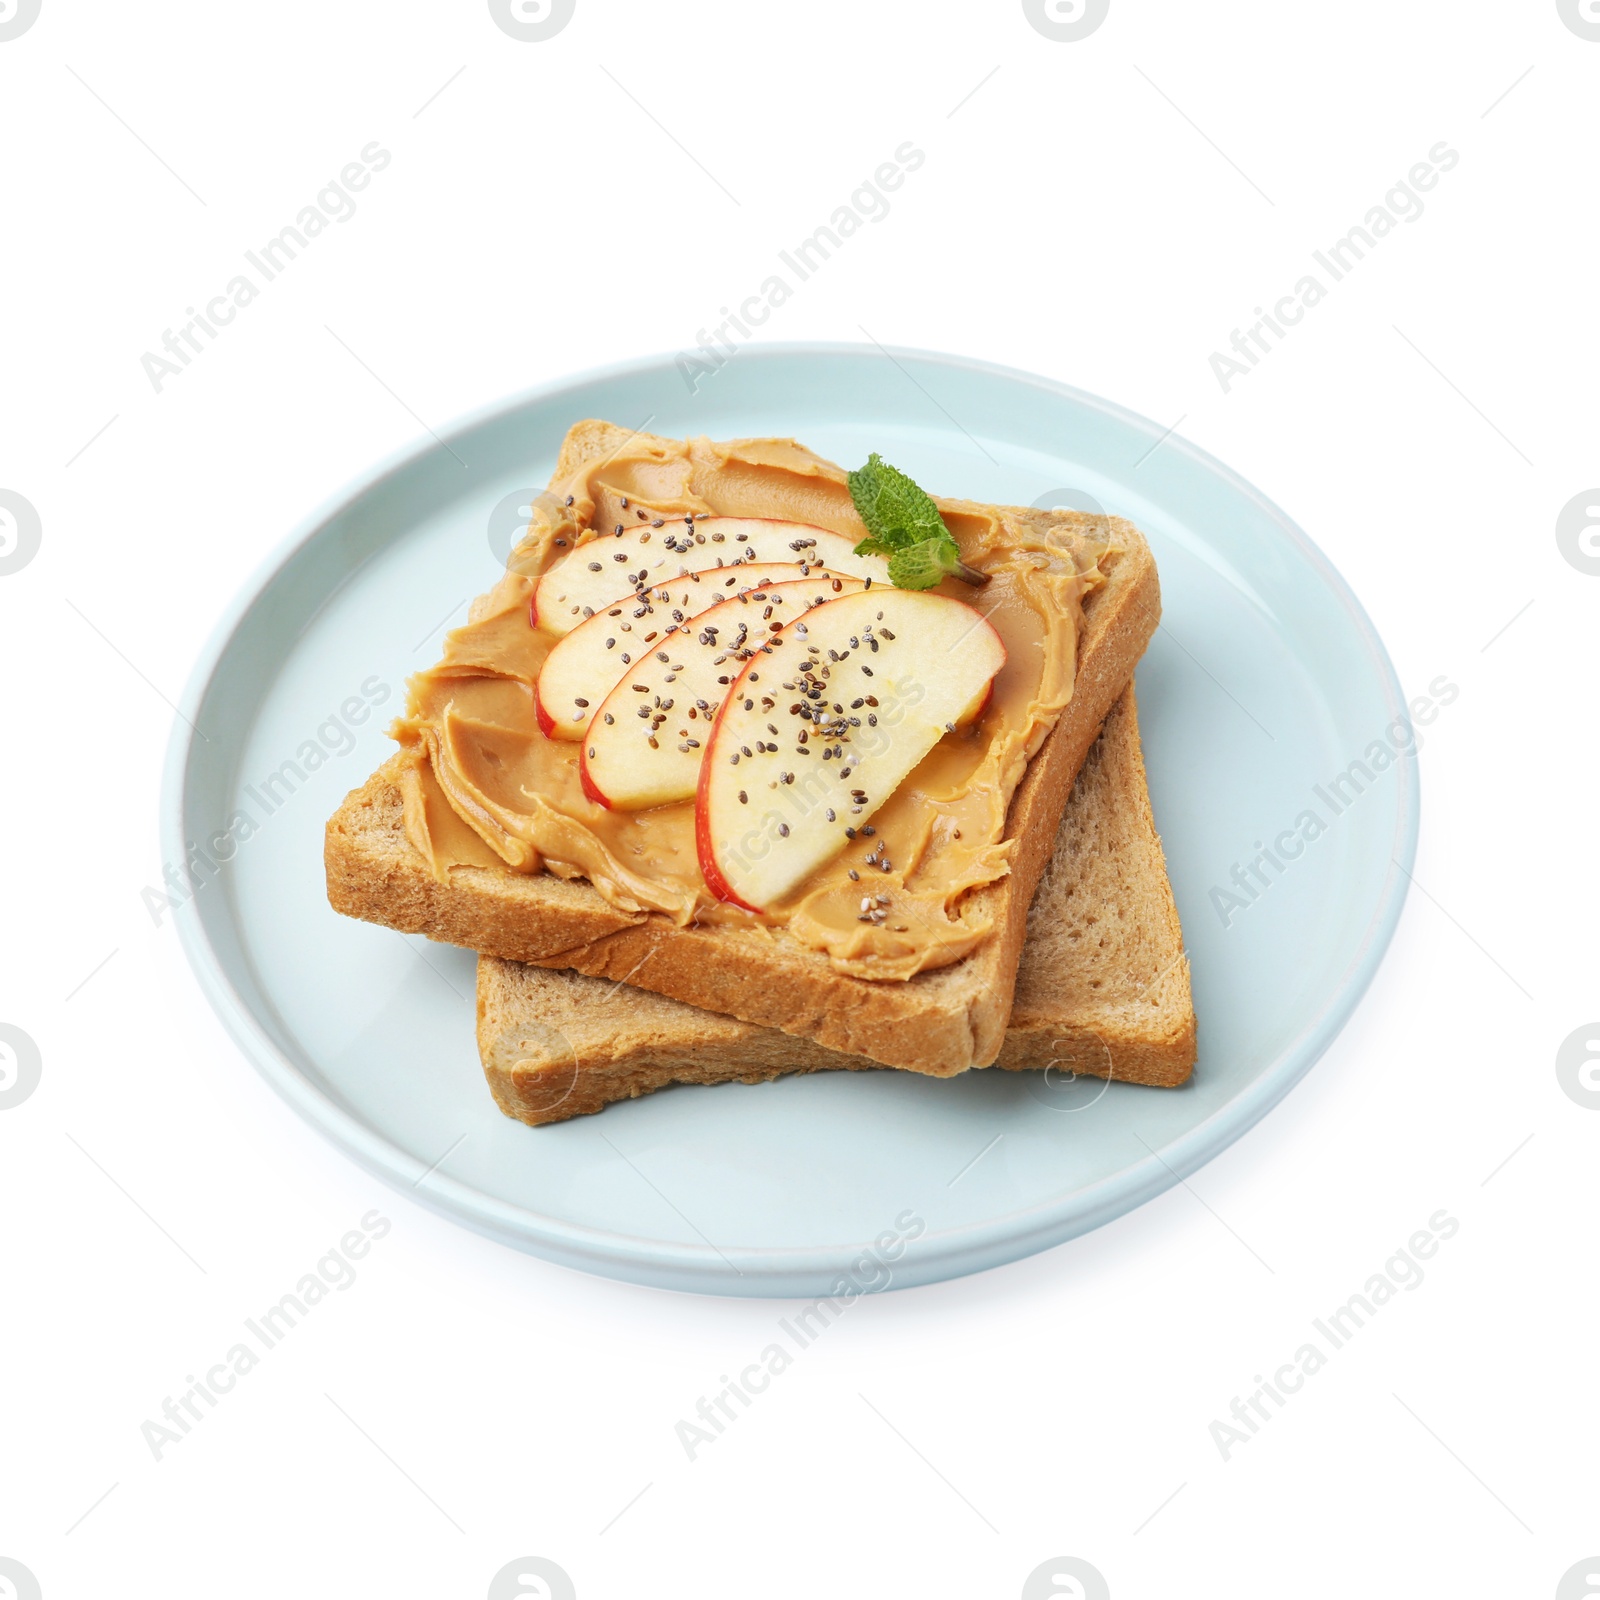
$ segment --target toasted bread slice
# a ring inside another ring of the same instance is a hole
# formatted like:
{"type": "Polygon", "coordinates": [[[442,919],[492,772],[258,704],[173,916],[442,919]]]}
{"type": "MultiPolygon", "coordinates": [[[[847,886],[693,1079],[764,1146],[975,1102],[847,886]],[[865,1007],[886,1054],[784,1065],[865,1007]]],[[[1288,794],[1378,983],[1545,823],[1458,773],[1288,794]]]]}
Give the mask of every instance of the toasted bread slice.
{"type": "MultiPolygon", "coordinates": [[[[1160,616],[1159,584],[1149,546],[1132,524],[1118,518],[1007,507],[1007,515],[1053,533],[1114,542],[1102,565],[1107,581],[1086,599],[1073,695],[1033,758],[1011,801],[1005,836],[1016,842],[1008,875],[971,891],[963,904],[993,930],[964,960],[902,981],[872,981],[835,972],[824,953],[804,947],[781,929],[678,926],[662,914],[616,910],[587,882],[493,867],[457,867],[440,883],[403,833],[398,757],[350,795],[327,825],[325,860],[330,901],[337,911],[506,959],[577,970],[807,1039],[830,1049],[941,1077],[993,1063],[1002,1046],[1031,902],[1083,757],[1131,677],[1160,616]]],[[[629,435],[604,423],[580,423],[567,435],[557,479],[619,448],[629,435]]],[[[987,510],[971,502],[939,500],[943,511],[987,510]]]]}
{"type": "MultiPolygon", "coordinates": [[[[1010,1025],[996,1066],[1009,1070],[1046,1069],[1171,1088],[1187,1080],[1196,1055],[1195,1024],[1182,936],[1148,799],[1131,685],[1110,715],[1079,775],[1030,914],[1010,1025]]],[[[478,965],[478,1043],[490,1089],[505,1114],[535,1126],[583,1115],[674,1083],[761,1082],[789,1073],[877,1067],[875,1061],[596,978],[483,956],[478,965]]]]}

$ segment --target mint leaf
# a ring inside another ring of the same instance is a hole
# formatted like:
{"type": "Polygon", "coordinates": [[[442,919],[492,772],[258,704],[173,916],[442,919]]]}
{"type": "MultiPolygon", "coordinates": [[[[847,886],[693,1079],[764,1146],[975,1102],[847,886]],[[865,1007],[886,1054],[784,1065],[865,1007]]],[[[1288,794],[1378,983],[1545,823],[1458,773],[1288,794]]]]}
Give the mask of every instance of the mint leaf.
{"type": "Polygon", "coordinates": [[[892,554],[895,547],[881,541],[874,536],[869,534],[867,538],[863,539],[854,549],[854,553],[858,555],[880,555],[887,556],[892,554]]]}
{"type": "Polygon", "coordinates": [[[864,467],[847,475],[853,503],[869,531],[869,542],[876,546],[879,554],[934,538],[952,539],[933,500],[913,480],[873,453],[864,467]]]}
{"type": "Polygon", "coordinates": [[[949,570],[944,543],[937,539],[928,539],[919,543],[902,547],[891,554],[888,563],[889,579],[897,588],[915,590],[929,589],[940,582],[949,570]]]}
{"type": "Polygon", "coordinates": [[[889,578],[896,587],[925,590],[952,574],[971,584],[987,583],[987,576],[965,566],[960,559],[959,548],[931,497],[910,478],[873,452],[863,467],[848,474],[848,485],[854,505],[869,534],[856,546],[855,553],[889,556],[889,578]]]}

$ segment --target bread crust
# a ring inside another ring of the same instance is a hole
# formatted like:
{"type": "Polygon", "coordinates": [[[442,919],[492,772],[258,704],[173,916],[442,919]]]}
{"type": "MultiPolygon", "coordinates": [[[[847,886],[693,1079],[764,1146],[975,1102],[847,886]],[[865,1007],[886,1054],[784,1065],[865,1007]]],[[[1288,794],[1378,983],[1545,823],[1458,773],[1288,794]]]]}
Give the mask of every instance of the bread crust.
{"type": "MultiPolygon", "coordinates": [[[[1049,856],[1077,771],[1108,713],[1128,683],[1160,616],[1159,584],[1151,551],[1137,530],[1125,520],[1010,507],[1017,519],[1111,535],[1117,547],[1104,564],[1108,581],[1086,600],[1074,694],[1028,766],[1010,806],[1005,837],[1017,841],[1009,875],[972,891],[964,904],[992,921],[993,932],[964,961],[901,981],[866,980],[834,972],[824,953],[803,948],[780,929],[676,926],[662,914],[618,912],[588,882],[494,868],[457,868],[440,884],[406,841],[400,825],[399,756],[350,794],[326,826],[325,861],[330,904],[339,912],[507,959],[603,977],[803,1038],[840,1053],[940,1077],[993,1063],[1001,1052],[1031,900],[1049,856]]],[[[557,474],[575,470],[619,433],[605,424],[580,423],[568,435],[557,474]]],[[[973,503],[944,501],[954,511],[973,503]]]]}
{"type": "Polygon", "coordinates": [[[1197,1027],[1183,935],[1149,796],[1132,683],[1107,719],[1095,752],[1096,769],[1081,772],[1075,796],[1063,818],[1054,851],[1029,913],[1029,932],[1003,1047],[995,1065],[1011,1071],[1046,1070],[1174,1088],[1189,1080],[1197,1055],[1197,1027]],[[1080,972],[1090,964],[1073,947],[1091,940],[1096,925],[1114,916],[1122,921],[1115,961],[1084,983],[1080,972]]]}

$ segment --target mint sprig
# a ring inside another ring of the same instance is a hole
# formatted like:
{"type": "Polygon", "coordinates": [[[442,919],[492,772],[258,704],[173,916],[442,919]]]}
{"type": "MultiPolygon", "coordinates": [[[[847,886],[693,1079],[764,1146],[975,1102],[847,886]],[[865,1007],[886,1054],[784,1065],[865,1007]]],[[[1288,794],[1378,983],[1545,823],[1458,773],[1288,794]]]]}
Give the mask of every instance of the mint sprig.
{"type": "Polygon", "coordinates": [[[896,587],[917,590],[929,589],[949,575],[973,585],[985,584],[989,577],[962,563],[956,541],[943,520],[933,500],[911,478],[883,460],[875,451],[863,467],[848,474],[848,486],[857,511],[868,530],[868,537],[857,545],[856,554],[877,554],[889,557],[889,578],[896,587]]]}

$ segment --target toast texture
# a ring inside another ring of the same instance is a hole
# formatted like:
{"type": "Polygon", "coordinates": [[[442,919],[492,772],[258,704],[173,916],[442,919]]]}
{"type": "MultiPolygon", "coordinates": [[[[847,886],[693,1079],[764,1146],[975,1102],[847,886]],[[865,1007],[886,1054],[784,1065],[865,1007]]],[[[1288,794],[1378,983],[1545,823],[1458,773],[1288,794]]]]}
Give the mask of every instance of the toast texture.
{"type": "MultiPolygon", "coordinates": [[[[1196,1030],[1182,936],[1148,797],[1132,686],[1115,706],[1079,774],[1032,908],[1011,1019],[996,1066],[1010,1071],[1041,1069],[1173,1088],[1188,1079],[1196,1056],[1196,1030]]],[[[563,1121],[672,1084],[759,1083],[790,1073],[877,1068],[873,1060],[572,971],[549,970],[487,956],[478,961],[478,1044],[490,1090],[503,1113],[534,1126],[563,1121]]]]}
{"type": "MultiPolygon", "coordinates": [[[[1007,507],[1008,515],[1043,529],[1115,541],[1102,567],[1107,581],[1086,599],[1073,695],[1030,763],[1010,803],[1005,837],[1017,841],[1007,876],[972,891],[964,903],[993,923],[990,935],[963,961],[901,981],[866,980],[834,972],[823,953],[805,948],[779,929],[677,926],[659,913],[618,911],[586,882],[501,868],[456,867],[444,884],[434,878],[403,833],[398,756],[347,797],[326,828],[325,859],[329,899],[336,911],[505,959],[584,973],[799,1037],[831,1050],[940,1077],[993,1063],[1003,1047],[1032,896],[1048,864],[1061,817],[1084,757],[1126,686],[1160,617],[1159,585],[1153,557],[1142,535],[1124,519],[1007,507]]],[[[609,424],[585,421],[569,431],[557,470],[557,479],[615,450],[630,436],[609,424]]],[[[940,499],[941,511],[980,509],[972,502],[940,499]]]]}

